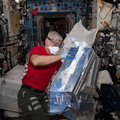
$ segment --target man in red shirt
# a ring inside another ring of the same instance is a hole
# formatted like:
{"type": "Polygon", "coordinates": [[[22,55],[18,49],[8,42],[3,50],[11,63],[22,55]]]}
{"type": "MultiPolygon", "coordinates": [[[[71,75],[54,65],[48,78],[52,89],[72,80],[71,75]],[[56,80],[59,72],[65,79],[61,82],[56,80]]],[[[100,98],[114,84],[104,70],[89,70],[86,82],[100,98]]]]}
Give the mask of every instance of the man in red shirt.
{"type": "Polygon", "coordinates": [[[61,47],[63,43],[62,42],[62,38],[60,34],[55,31],[50,31],[52,32],[49,32],[47,37],[45,40],[45,46],[36,46],[32,48],[29,54],[28,67],[28,69],[25,76],[24,76],[22,80],[22,84],[20,89],[18,93],[18,105],[21,109],[25,117],[29,120],[54,120],[54,118],[50,119],[49,118],[47,115],[48,109],[48,101],[47,97],[46,88],[48,87],[49,83],[51,80],[51,78],[55,72],[56,71],[58,71],[62,63],[61,60],[66,58],[68,51],[60,55],[56,55],[59,49],[59,47],[61,47]]]}

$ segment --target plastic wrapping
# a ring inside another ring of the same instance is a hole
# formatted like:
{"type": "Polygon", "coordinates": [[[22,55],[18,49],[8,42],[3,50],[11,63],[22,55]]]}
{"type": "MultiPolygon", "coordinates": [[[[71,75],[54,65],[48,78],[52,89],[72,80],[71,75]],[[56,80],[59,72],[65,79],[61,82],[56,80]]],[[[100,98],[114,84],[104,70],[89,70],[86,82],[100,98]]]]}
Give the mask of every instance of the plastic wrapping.
{"type": "MultiPolygon", "coordinates": [[[[85,42],[88,46],[92,47],[94,43],[96,36],[96,35],[98,31],[98,29],[96,28],[89,31],[82,25],[82,21],[80,20],[81,21],[77,22],[69,33],[69,36],[73,36],[74,40],[76,37],[78,41],[82,41],[80,40],[84,41],[84,44],[85,42]]],[[[71,41],[71,37],[68,37],[68,34],[67,36],[64,40],[64,44],[63,49],[62,47],[58,53],[59,54],[64,53],[66,50],[71,48],[72,46],[73,48],[71,41]]]]}
{"type": "Polygon", "coordinates": [[[94,52],[93,49],[88,46],[85,42],[81,40],[76,40],[79,39],[72,36],[68,36],[71,37],[71,42],[72,46],[69,51],[67,56],[58,72],[54,78],[50,88],[49,91],[49,112],[52,114],[61,114],[63,113],[67,118],[69,115],[69,119],[74,120],[76,119],[71,115],[70,114],[70,110],[67,108],[71,108],[77,111],[86,110],[93,110],[94,108],[94,102],[93,98],[94,90],[94,85],[97,77],[97,73],[99,64],[99,59],[94,52]],[[95,70],[96,72],[93,71],[95,70]]]}
{"type": "Polygon", "coordinates": [[[0,85],[1,83],[0,90],[0,108],[11,111],[17,112],[21,112],[18,107],[17,99],[17,95],[18,91],[19,90],[22,83],[22,81],[21,83],[22,74],[24,71],[24,66],[20,65],[16,65],[15,67],[11,69],[8,73],[5,74],[5,82],[3,82],[4,78],[0,78],[0,85]]]}

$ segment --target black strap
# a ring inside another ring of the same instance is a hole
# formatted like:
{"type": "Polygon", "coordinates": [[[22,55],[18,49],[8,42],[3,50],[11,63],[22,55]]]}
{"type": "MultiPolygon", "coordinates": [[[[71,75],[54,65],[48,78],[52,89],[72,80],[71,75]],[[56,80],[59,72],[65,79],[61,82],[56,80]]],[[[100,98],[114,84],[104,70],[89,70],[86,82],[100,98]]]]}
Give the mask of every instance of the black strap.
{"type": "Polygon", "coordinates": [[[44,91],[36,89],[33,88],[27,85],[23,84],[22,83],[22,88],[24,88],[37,93],[44,93],[44,91]]]}

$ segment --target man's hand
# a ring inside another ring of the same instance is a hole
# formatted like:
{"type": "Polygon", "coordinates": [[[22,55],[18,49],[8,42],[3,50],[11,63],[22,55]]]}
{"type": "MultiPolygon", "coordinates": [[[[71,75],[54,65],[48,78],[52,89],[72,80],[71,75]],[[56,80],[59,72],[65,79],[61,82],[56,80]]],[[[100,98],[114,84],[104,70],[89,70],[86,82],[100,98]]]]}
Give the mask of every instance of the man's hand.
{"type": "Polygon", "coordinates": [[[61,55],[62,59],[65,59],[69,51],[68,49],[67,51],[62,54],[61,55]]]}

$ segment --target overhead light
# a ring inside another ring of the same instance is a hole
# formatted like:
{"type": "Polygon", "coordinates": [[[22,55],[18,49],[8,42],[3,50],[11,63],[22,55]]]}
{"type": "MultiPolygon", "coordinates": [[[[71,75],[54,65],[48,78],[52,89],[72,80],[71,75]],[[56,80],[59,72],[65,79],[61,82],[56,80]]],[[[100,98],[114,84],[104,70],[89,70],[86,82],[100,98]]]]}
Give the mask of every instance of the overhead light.
{"type": "Polygon", "coordinates": [[[14,0],[17,2],[19,2],[19,0],[14,0]]]}

